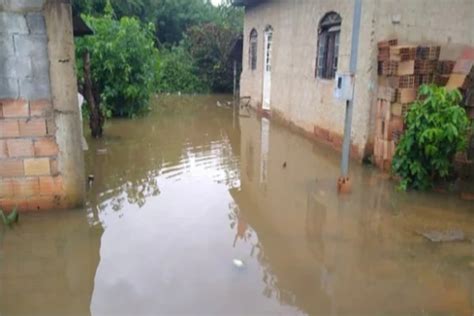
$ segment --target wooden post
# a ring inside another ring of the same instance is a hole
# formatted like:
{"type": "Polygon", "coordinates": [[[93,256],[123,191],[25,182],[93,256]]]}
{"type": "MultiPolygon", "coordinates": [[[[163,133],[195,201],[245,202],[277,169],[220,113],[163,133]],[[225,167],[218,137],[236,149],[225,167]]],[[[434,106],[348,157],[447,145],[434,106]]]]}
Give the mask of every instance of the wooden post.
{"type": "Polygon", "coordinates": [[[94,94],[93,85],[91,77],[90,62],[90,56],[89,51],[86,50],[83,55],[84,79],[84,97],[87,101],[89,112],[89,124],[91,131],[92,136],[95,138],[100,138],[103,133],[103,129],[104,117],[99,107],[98,97],[94,94]]]}
{"type": "Polygon", "coordinates": [[[237,62],[234,58],[233,67],[233,95],[235,101],[237,98],[236,94],[237,90],[237,62]]]}

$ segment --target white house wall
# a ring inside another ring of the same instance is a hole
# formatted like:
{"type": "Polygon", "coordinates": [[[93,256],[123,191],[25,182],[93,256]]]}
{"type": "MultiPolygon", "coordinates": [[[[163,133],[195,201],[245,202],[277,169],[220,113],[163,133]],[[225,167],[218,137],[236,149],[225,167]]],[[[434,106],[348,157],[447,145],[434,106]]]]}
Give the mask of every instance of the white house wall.
{"type": "MultiPolygon", "coordinates": [[[[276,0],[264,1],[260,5],[246,8],[244,27],[243,70],[241,78],[241,96],[250,96],[254,107],[260,107],[262,98],[264,52],[263,45],[265,27],[270,24],[273,29],[272,79],[271,90],[271,113],[303,129],[306,133],[319,134],[323,131],[326,138],[340,148],[344,126],[345,102],[333,98],[334,80],[315,78],[315,71],[318,25],[322,17],[330,11],[336,11],[342,18],[339,52],[338,72],[348,72],[349,66],[353,9],[354,1],[350,0],[276,0]],[[252,71],[249,66],[249,34],[254,27],[258,33],[257,69],[252,71]]],[[[435,43],[448,47],[442,53],[454,60],[462,45],[474,45],[474,0],[362,0],[363,4],[352,133],[352,141],[355,147],[357,156],[362,157],[365,152],[369,152],[373,138],[373,123],[371,119],[374,110],[377,85],[377,41],[393,38],[398,38],[401,43],[409,42],[418,43],[435,43]]]]}

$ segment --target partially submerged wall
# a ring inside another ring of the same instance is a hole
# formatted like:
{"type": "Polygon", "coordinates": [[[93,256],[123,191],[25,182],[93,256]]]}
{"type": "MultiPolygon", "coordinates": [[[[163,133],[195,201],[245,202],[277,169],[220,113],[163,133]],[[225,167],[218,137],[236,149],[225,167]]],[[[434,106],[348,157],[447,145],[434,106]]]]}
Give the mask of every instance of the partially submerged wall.
{"type": "Polygon", "coordinates": [[[74,69],[74,53],[71,8],[69,1],[49,0],[30,0],[26,1],[4,0],[0,5],[0,192],[0,208],[8,210],[16,206],[21,210],[35,210],[73,207],[82,204],[84,196],[84,167],[81,141],[76,80],[74,69]]]}
{"type": "MultiPolygon", "coordinates": [[[[264,30],[267,25],[271,25],[273,29],[273,37],[271,95],[271,114],[294,124],[313,136],[330,142],[337,148],[341,147],[344,127],[345,103],[334,98],[334,80],[328,80],[315,77],[318,26],[321,19],[327,12],[336,11],[342,18],[338,66],[339,72],[348,72],[350,55],[353,9],[354,2],[350,0],[269,0],[255,6],[246,8],[244,27],[243,70],[241,78],[241,96],[250,96],[254,107],[259,107],[262,101],[264,49],[263,51],[264,30]],[[254,27],[258,33],[257,69],[253,70],[249,68],[249,34],[254,27]]],[[[436,44],[444,47],[441,58],[453,58],[463,45],[474,45],[474,1],[470,0],[364,0],[362,4],[362,17],[352,130],[353,154],[359,158],[372,151],[375,127],[372,118],[375,110],[377,83],[377,42],[392,38],[399,38],[400,42],[436,44]]]]}

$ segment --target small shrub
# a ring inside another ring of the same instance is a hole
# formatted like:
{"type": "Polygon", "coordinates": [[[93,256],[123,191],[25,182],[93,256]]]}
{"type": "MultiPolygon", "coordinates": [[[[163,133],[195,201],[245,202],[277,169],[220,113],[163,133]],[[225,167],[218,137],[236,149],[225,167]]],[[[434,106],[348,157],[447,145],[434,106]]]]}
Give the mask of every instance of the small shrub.
{"type": "Polygon", "coordinates": [[[456,153],[462,151],[466,148],[469,123],[465,110],[459,105],[462,97],[458,90],[448,92],[444,87],[428,86],[424,85],[419,88],[419,99],[412,104],[405,118],[406,129],[397,147],[392,166],[393,172],[401,178],[400,188],[406,190],[411,188],[424,190],[432,186],[433,182],[438,179],[445,179],[453,172],[453,160],[456,153]]]}
{"type": "Polygon", "coordinates": [[[157,72],[157,91],[161,93],[165,92],[174,93],[178,92],[187,93],[198,93],[207,91],[208,89],[204,82],[197,77],[196,70],[192,58],[182,46],[177,46],[170,49],[164,49],[160,51],[160,55],[157,72]]]}

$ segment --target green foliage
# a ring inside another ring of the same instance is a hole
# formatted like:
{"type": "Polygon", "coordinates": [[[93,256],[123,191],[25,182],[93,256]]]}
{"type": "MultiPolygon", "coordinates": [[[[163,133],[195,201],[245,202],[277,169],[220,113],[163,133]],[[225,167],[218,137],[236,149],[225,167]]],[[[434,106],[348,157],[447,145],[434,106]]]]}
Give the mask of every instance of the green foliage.
{"type": "MultiPolygon", "coordinates": [[[[177,45],[181,41],[186,30],[192,26],[198,25],[211,22],[230,25],[238,30],[242,30],[243,14],[243,10],[238,8],[232,7],[228,0],[218,7],[214,7],[209,1],[199,0],[112,0],[111,4],[116,15],[119,18],[126,16],[135,17],[146,23],[150,22],[155,24],[157,30],[156,35],[157,40],[160,44],[170,46],[177,45]]],[[[73,0],[73,6],[74,12],[97,16],[103,16],[107,0],[73,0]]]]}
{"type": "Polygon", "coordinates": [[[83,14],[95,16],[104,16],[106,5],[109,3],[118,17],[129,16],[141,17],[142,12],[146,11],[146,5],[150,2],[154,2],[154,0],[112,0],[111,2],[108,0],[73,0],[73,6],[72,4],[74,14],[83,14]]]}
{"type": "MultiPolygon", "coordinates": [[[[143,23],[151,23],[155,25],[154,38],[155,46],[160,49],[161,62],[153,68],[157,70],[156,86],[159,92],[201,92],[205,91],[228,92],[232,90],[233,72],[233,65],[229,55],[233,44],[241,35],[243,24],[243,9],[231,6],[229,0],[217,7],[212,5],[210,1],[199,0],[74,0],[74,14],[82,13],[88,15],[88,22],[96,23],[104,15],[109,16],[109,20],[125,17],[135,17],[143,23]]],[[[105,62],[110,56],[104,55],[101,61],[105,62]]],[[[103,36],[101,40],[115,39],[103,36]]],[[[112,63],[116,63],[116,58],[112,57],[112,63]]],[[[115,31],[109,31],[110,36],[115,31]]],[[[96,67],[92,64],[93,72],[96,67]]]]}
{"type": "Polygon", "coordinates": [[[412,104],[405,118],[406,129],[397,147],[392,166],[393,172],[401,178],[400,188],[406,190],[411,188],[424,190],[432,186],[434,180],[447,178],[453,171],[453,161],[455,154],[466,148],[469,123],[465,110],[459,106],[462,97],[458,90],[448,92],[444,87],[428,86],[424,85],[419,88],[419,99],[412,104]]]}
{"type": "Polygon", "coordinates": [[[166,92],[174,93],[178,92],[185,93],[195,93],[204,92],[208,89],[205,84],[197,75],[196,68],[191,57],[185,49],[181,45],[170,49],[165,49],[161,50],[160,55],[157,72],[157,92],[161,93],[166,92]]]}
{"type": "Polygon", "coordinates": [[[199,76],[209,87],[212,91],[219,92],[227,92],[232,91],[233,81],[233,61],[230,54],[233,47],[240,34],[229,26],[212,23],[191,27],[187,32],[184,44],[189,51],[195,62],[199,72],[199,76]]]}
{"type": "Polygon", "coordinates": [[[158,60],[158,51],[153,44],[154,28],[153,24],[143,25],[135,18],[124,17],[119,20],[114,19],[111,8],[106,8],[107,14],[103,17],[84,16],[86,21],[94,31],[94,35],[76,39],[76,51],[78,62],[79,75],[83,74],[81,56],[85,50],[90,51],[92,79],[96,85],[100,95],[100,104],[107,116],[131,117],[146,110],[150,95],[154,92],[156,81],[156,64],[158,60]]]}
{"type": "Polygon", "coordinates": [[[0,216],[5,226],[9,226],[11,227],[13,223],[18,223],[19,219],[19,214],[17,210],[17,209],[16,205],[15,208],[7,215],[6,216],[2,209],[0,209],[0,216]]]}
{"type": "Polygon", "coordinates": [[[152,16],[147,19],[155,23],[158,31],[157,34],[157,38],[160,44],[171,45],[176,45],[181,41],[186,30],[191,26],[211,21],[213,6],[201,0],[159,0],[159,5],[156,6],[152,16]]]}

